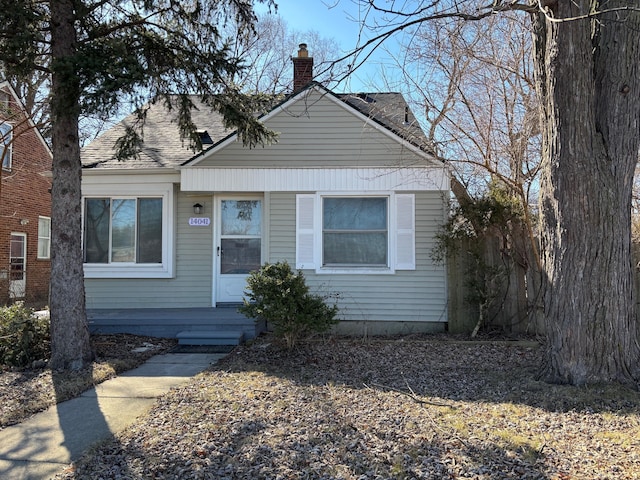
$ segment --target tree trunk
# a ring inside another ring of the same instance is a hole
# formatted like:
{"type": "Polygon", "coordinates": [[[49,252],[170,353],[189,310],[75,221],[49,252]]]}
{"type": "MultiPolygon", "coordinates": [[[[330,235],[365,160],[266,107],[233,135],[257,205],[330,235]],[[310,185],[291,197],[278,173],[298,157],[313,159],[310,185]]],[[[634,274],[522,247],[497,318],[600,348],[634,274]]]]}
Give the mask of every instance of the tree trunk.
{"type": "Polygon", "coordinates": [[[549,16],[538,14],[533,16],[536,78],[542,105],[543,162],[540,202],[545,321],[547,336],[546,355],[541,377],[550,382],[576,384],[617,381],[637,385],[640,359],[639,330],[635,312],[633,268],[631,253],[631,199],[634,170],[638,159],[640,127],[640,13],[611,10],[632,3],[624,0],[574,0],[553,2],[549,16]],[[574,18],[605,8],[610,10],[591,19],[552,22],[549,17],[556,19],[574,18]]]}
{"type": "Polygon", "coordinates": [[[51,0],[52,78],[51,94],[52,112],[52,141],[53,159],[51,257],[51,298],[50,302],[51,324],[51,355],[50,365],[52,369],[79,369],[93,358],[86,319],[83,266],[81,240],[81,165],[78,129],[79,109],[79,80],[75,64],[76,42],[74,24],[74,0],[51,0]]]}

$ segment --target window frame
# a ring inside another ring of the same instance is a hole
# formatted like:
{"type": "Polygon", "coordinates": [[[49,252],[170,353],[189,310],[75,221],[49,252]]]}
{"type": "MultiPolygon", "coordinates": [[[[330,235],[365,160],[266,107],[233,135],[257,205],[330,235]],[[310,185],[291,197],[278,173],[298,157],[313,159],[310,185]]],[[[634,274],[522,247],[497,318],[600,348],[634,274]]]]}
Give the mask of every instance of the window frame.
{"type": "Polygon", "coordinates": [[[38,234],[37,255],[38,260],[49,260],[51,252],[51,218],[46,216],[38,216],[38,234]],[[47,235],[42,235],[41,224],[41,220],[47,220],[48,222],[47,235]],[[40,255],[42,242],[46,240],[47,244],[46,253],[45,257],[40,255]]]}
{"type": "MultiPolygon", "coordinates": [[[[83,263],[85,278],[173,278],[174,274],[174,196],[172,184],[143,185],[138,184],[127,187],[103,185],[94,187],[82,197],[82,244],[84,249],[85,242],[86,200],[99,198],[112,200],[129,199],[162,198],[162,248],[161,263],[155,263],[111,262],[109,257],[109,263],[83,263]]],[[[111,248],[111,231],[108,236],[111,248]]],[[[136,239],[139,232],[136,231],[136,239]]]]}
{"type": "Polygon", "coordinates": [[[415,193],[400,193],[384,191],[374,192],[320,192],[305,194],[300,193],[296,195],[296,253],[296,268],[303,270],[313,270],[318,274],[395,274],[397,270],[416,270],[416,264],[415,197],[415,193]],[[370,197],[387,197],[387,250],[387,266],[323,266],[323,199],[327,197],[359,198],[370,197]],[[400,212],[410,212],[401,215],[400,212]]]}
{"type": "Polygon", "coordinates": [[[9,115],[11,113],[9,112],[10,106],[11,96],[9,92],[5,90],[0,90],[0,113],[5,115],[9,115]]]}
{"type": "Polygon", "coordinates": [[[2,158],[2,164],[1,168],[6,171],[11,171],[12,167],[13,126],[9,123],[5,121],[0,121],[0,158],[2,158]]]}
{"type": "Polygon", "coordinates": [[[391,252],[390,247],[390,196],[373,194],[369,195],[330,195],[320,195],[321,230],[320,233],[321,251],[320,264],[323,269],[343,270],[348,269],[388,269],[390,265],[391,252]],[[327,199],[384,199],[385,211],[385,226],[384,230],[380,229],[356,230],[340,229],[327,229],[325,225],[325,207],[327,199]],[[386,238],[386,242],[385,264],[365,263],[361,264],[353,263],[329,263],[325,261],[325,251],[326,235],[336,233],[357,233],[368,234],[384,233],[386,238]]]}

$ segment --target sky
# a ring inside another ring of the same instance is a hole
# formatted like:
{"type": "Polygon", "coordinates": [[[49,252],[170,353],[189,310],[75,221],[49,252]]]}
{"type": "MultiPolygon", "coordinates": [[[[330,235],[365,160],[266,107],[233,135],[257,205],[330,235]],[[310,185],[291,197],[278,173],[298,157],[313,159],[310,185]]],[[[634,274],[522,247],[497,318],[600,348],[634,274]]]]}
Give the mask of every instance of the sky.
{"type": "MultiPolygon", "coordinates": [[[[322,37],[332,38],[337,41],[345,53],[352,51],[358,45],[360,30],[360,26],[358,22],[362,20],[365,13],[355,0],[275,0],[278,6],[277,14],[283,18],[292,29],[304,32],[314,30],[320,33],[322,37]]],[[[390,90],[389,85],[381,79],[381,69],[384,68],[385,75],[392,77],[398,76],[389,65],[391,63],[387,52],[380,50],[372,55],[363,66],[359,68],[347,79],[336,86],[331,84],[331,89],[337,92],[354,92],[380,90],[390,90]]],[[[390,41],[385,44],[387,49],[396,49],[395,41],[390,41]]],[[[267,10],[260,4],[256,4],[256,12],[264,12],[267,10]]],[[[309,51],[313,56],[313,45],[308,45],[309,51]]],[[[371,33],[365,30],[362,35],[371,36],[371,33]]],[[[301,38],[301,43],[306,41],[301,38]]]]}

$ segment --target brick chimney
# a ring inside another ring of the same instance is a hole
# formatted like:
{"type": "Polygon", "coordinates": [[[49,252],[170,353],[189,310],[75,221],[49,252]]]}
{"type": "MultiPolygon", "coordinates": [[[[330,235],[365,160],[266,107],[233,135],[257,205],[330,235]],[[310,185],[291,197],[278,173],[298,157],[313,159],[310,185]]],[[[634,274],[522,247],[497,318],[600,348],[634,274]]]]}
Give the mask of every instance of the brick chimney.
{"type": "Polygon", "coordinates": [[[293,89],[294,93],[299,91],[309,84],[313,79],[313,57],[309,57],[306,43],[299,44],[298,56],[292,58],[293,64],[293,89]]]}

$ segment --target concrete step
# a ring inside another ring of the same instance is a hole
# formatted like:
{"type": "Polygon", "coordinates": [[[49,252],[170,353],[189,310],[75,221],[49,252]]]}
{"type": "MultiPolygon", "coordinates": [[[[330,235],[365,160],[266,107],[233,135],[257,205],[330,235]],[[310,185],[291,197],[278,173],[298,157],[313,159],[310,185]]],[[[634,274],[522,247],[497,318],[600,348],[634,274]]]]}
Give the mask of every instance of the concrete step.
{"type": "Polygon", "coordinates": [[[244,335],[242,331],[230,330],[195,330],[193,331],[180,331],[176,336],[179,345],[239,345],[243,340],[244,335]]]}

